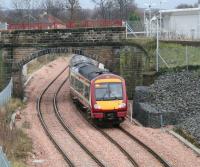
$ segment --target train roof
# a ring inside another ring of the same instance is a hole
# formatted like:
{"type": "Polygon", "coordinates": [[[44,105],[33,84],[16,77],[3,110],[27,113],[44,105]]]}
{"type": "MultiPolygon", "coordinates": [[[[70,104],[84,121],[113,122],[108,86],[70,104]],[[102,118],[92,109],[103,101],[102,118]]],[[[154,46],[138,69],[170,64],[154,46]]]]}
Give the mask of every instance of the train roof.
{"type": "Polygon", "coordinates": [[[74,71],[80,74],[86,78],[87,79],[91,81],[93,79],[102,74],[109,73],[108,70],[98,68],[98,64],[99,64],[98,62],[90,58],[84,57],[86,56],[78,55],[74,55],[71,60],[70,62],[70,66],[72,69],[74,71]]]}

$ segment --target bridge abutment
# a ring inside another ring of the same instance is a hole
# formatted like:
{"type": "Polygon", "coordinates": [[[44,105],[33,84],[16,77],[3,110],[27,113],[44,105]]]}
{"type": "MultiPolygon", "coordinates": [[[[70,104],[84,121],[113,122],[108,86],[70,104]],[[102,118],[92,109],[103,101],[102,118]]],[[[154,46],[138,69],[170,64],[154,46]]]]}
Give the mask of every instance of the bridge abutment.
{"type": "Polygon", "coordinates": [[[16,97],[23,99],[24,93],[24,85],[23,81],[22,68],[21,68],[17,70],[14,70],[13,75],[12,73],[13,83],[13,96],[16,97]]]}

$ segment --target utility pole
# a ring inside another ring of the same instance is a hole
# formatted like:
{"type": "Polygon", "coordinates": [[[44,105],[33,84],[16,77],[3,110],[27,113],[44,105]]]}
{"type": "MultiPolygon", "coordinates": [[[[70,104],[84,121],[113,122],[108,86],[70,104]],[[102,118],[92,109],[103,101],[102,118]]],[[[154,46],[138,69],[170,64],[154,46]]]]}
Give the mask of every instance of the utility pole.
{"type": "Polygon", "coordinates": [[[158,73],[159,69],[159,28],[158,17],[156,17],[157,31],[157,37],[156,35],[157,39],[157,43],[156,54],[156,70],[158,73]]]}

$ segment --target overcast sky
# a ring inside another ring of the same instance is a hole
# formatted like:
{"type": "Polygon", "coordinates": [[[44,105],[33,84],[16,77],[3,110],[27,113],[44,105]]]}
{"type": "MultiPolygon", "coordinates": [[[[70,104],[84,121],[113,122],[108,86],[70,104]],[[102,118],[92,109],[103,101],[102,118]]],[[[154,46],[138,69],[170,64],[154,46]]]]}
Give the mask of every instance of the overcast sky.
{"type": "MultiPolygon", "coordinates": [[[[149,1],[151,1],[155,8],[160,8],[160,1],[168,1],[161,4],[161,6],[162,9],[170,9],[174,8],[179,4],[184,3],[189,4],[193,4],[197,2],[199,0],[135,0],[136,4],[137,2],[138,7],[145,8],[146,8],[145,3],[148,4],[149,4],[149,1]]],[[[90,2],[92,1],[90,0],[80,0],[80,3],[83,8],[93,8],[94,6],[94,4],[90,2]]],[[[11,0],[5,0],[3,5],[7,8],[11,8],[12,7],[11,2],[11,0]]]]}

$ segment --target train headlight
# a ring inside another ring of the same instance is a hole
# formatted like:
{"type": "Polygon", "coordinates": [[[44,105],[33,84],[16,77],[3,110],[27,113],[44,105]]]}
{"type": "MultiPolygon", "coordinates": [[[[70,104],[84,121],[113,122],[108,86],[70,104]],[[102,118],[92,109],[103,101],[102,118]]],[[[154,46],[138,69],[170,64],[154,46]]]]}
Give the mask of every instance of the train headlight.
{"type": "Polygon", "coordinates": [[[101,109],[100,105],[96,104],[94,106],[95,109],[101,109]]]}
{"type": "Polygon", "coordinates": [[[125,103],[121,103],[119,106],[119,108],[125,108],[126,106],[126,104],[125,103]]]}

